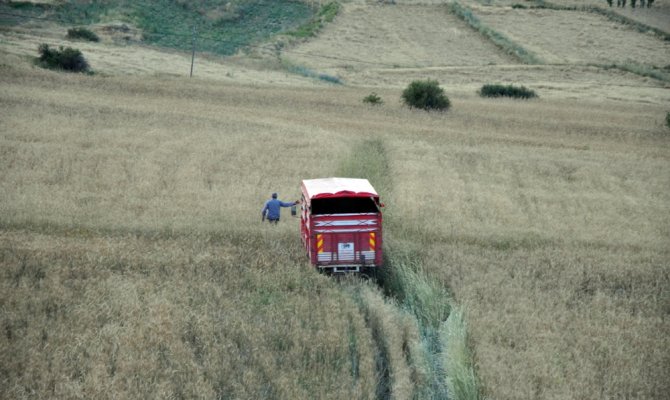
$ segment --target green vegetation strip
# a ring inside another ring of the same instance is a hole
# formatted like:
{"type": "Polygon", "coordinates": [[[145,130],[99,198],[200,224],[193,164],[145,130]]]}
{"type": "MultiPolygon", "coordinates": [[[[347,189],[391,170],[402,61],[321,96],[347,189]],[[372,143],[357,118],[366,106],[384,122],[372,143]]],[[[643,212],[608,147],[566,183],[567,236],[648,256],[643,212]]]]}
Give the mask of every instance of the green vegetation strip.
{"type": "Polygon", "coordinates": [[[332,1],[323,5],[315,16],[308,22],[293,30],[286,32],[287,35],[299,38],[306,38],[315,36],[323,27],[327,23],[332,22],[336,15],[340,12],[341,6],[337,1],[332,1]]]}
{"type": "Polygon", "coordinates": [[[444,362],[445,368],[448,372],[447,381],[451,397],[455,399],[477,399],[481,398],[479,391],[479,381],[475,371],[470,350],[468,346],[467,327],[466,323],[464,319],[462,309],[458,308],[454,308],[446,322],[440,338],[442,343],[446,343],[446,353],[444,356],[444,362]]]}
{"type": "Polygon", "coordinates": [[[284,59],[282,63],[288,72],[309,78],[316,79],[333,84],[340,85],[344,83],[339,77],[327,74],[314,71],[304,66],[296,65],[284,59]]]}
{"type": "Polygon", "coordinates": [[[627,72],[633,73],[644,77],[648,77],[656,79],[665,82],[670,82],[670,70],[668,69],[663,70],[651,66],[639,64],[632,64],[628,63],[624,64],[612,63],[614,64],[593,64],[593,66],[607,70],[608,69],[618,69],[627,72]]]}
{"type": "MultiPolygon", "coordinates": [[[[390,239],[394,231],[402,228],[401,224],[394,225],[394,219],[391,212],[386,212],[385,217],[387,231],[391,231],[391,235],[385,234],[385,264],[376,278],[384,293],[396,304],[398,308],[412,316],[417,322],[421,337],[422,352],[428,363],[423,366],[428,375],[424,382],[413,382],[418,398],[444,399],[449,397],[456,400],[480,399],[479,383],[474,371],[472,354],[467,344],[466,326],[461,311],[452,312],[452,300],[446,288],[438,281],[428,276],[423,270],[421,253],[390,239]]],[[[391,199],[392,184],[389,172],[390,168],[383,142],[379,139],[371,139],[365,141],[355,148],[353,154],[344,161],[337,172],[342,176],[367,179],[387,201],[391,199]]],[[[383,377],[384,366],[380,366],[382,375],[378,395],[388,394],[392,383],[383,377]]],[[[382,362],[388,362],[388,350],[382,344],[382,362]]],[[[362,300],[358,298],[359,306],[362,300]]]]}
{"type": "Polygon", "coordinates": [[[464,21],[474,29],[482,34],[507,53],[516,57],[525,64],[543,64],[543,61],[536,55],[495,30],[483,24],[473,13],[469,8],[461,5],[456,0],[450,4],[449,8],[451,12],[464,21]]]}

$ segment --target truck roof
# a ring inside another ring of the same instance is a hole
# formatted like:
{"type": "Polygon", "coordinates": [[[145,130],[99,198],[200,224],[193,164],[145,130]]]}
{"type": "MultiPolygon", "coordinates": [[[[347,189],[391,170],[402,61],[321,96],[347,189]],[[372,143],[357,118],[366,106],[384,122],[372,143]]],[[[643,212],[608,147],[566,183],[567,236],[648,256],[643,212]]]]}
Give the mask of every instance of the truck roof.
{"type": "Polygon", "coordinates": [[[302,181],[303,192],[307,198],[312,199],[338,197],[380,197],[367,179],[347,178],[342,178],[334,177],[332,178],[311,179],[302,181]]]}

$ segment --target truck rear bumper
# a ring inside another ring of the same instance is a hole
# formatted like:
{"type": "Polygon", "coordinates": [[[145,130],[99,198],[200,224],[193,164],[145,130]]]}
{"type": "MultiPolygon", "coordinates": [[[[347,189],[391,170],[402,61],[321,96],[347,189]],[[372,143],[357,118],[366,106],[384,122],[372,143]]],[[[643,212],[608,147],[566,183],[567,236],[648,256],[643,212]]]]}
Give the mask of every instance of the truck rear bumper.
{"type": "Polygon", "coordinates": [[[360,272],[365,270],[369,270],[378,268],[378,266],[371,264],[364,264],[366,265],[358,264],[353,264],[349,265],[345,264],[332,264],[330,265],[317,265],[318,269],[328,272],[337,273],[360,272]]]}

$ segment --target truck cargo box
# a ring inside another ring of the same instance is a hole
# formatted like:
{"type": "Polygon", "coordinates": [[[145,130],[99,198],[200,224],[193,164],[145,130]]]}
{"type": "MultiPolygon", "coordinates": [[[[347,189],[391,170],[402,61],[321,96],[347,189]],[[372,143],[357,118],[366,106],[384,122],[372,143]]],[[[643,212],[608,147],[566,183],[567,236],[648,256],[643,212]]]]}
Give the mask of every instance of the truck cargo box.
{"type": "Polygon", "coordinates": [[[301,217],[301,237],[307,254],[312,264],[321,269],[337,272],[360,271],[366,269],[379,268],[382,264],[382,216],[379,196],[368,180],[349,178],[325,178],[325,179],[302,180],[301,217]]]}

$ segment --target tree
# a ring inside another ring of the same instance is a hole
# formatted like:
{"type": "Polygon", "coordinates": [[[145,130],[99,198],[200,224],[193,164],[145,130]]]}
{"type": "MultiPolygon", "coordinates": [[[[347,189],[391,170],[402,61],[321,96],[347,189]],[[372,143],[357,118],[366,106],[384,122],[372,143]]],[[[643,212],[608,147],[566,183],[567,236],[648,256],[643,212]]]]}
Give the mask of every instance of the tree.
{"type": "Polygon", "coordinates": [[[65,48],[61,45],[58,50],[50,48],[48,44],[41,44],[38,48],[38,52],[40,53],[39,62],[43,67],[53,69],[58,69],[75,72],[86,72],[89,70],[89,66],[80,50],[69,47],[65,48]]]}
{"type": "Polygon", "coordinates": [[[407,105],[411,107],[424,109],[425,110],[447,110],[450,106],[450,102],[448,98],[436,80],[426,80],[424,81],[418,80],[410,83],[406,89],[402,92],[402,97],[407,105]]]}

